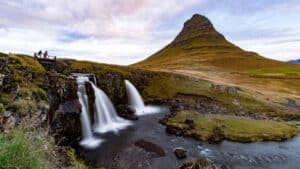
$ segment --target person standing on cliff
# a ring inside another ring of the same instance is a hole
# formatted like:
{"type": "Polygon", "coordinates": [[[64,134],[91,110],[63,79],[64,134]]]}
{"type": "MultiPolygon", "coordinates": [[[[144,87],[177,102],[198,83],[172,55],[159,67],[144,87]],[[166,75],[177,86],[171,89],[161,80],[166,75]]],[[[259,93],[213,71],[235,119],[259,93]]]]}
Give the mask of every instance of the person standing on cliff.
{"type": "Polygon", "coordinates": [[[47,49],[44,53],[44,57],[45,59],[48,58],[48,53],[47,49]]]}
{"type": "Polygon", "coordinates": [[[38,57],[41,57],[42,56],[42,52],[41,49],[38,53],[38,57]]]}

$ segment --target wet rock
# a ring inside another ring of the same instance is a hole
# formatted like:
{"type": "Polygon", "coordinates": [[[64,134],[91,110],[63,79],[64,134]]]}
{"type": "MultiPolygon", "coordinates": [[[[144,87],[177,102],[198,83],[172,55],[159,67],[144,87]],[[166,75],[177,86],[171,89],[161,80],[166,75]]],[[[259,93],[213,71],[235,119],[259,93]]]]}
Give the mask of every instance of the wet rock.
{"type": "Polygon", "coordinates": [[[288,101],[287,105],[288,107],[297,108],[297,104],[295,100],[288,98],[287,101],[288,101]]]}
{"type": "Polygon", "coordinates": [[[165,156],[165,151],[159,146],[151,142],[141,139],[142,140],[137,140],[134,145],[143,149],[148,152],[154,153],[158,156],[160,157],[165,156]]]}
{"type": "Polygon", "coordinates": [[[167,125],[166,128],[166,132],[170,134],[173,134],[178,136],[182,135],[182,130],[179,128],[173,126],[167,125]]]}
{"type": "Polygon", "coordinates": [[[118,114],[122,117],[129,120],[138,120],[138,116],[136,116],[134,112],[130,109],[129,109],[127,105],[119,105],[121,106],[117,106],[118,114]]]}
{"type": "Polygon", "coordinates": [[[187,162],[180,167],[180,169],[217,169],[217,168],[213,161],[212,161],[208,159],[203,158],[199,159],[195,161],[191,161],[187,162]]]}
{"type": "Polygon", "coordinates": [[[175,149],[174,153],[177,158],[180,159],[186,158],[186,155],[187,151],[183,149],[177,148],[179,149],[175,149]]]}
{"type": "Polygon", "coordinates": [[[80,135],[81,128],[80,123],[80,116],[81,108],[80,103],[76,100],[71,100],[60,104],[59,107],[52,115],[51,124],[50,122],[51,128],[51,134],[54,136],[56,144],[63,145],[64,145],[68,144],[77,139],[80,135]]]}

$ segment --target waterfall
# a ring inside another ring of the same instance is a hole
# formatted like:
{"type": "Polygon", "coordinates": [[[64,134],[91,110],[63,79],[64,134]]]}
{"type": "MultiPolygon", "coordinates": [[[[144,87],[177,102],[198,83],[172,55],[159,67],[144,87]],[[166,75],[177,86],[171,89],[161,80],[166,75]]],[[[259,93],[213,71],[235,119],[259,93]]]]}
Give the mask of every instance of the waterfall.
{"type": "Polygon", "coordinates": [[[77,93],[79,101],[81,105],[81,116],[82,136],[82,140],[80,141],[80,145],[87,148],[94,148],[98,146],[99,146],[102,141],[101,139],[98,139],[94,137],[91,129],[91,125],[89,115],[88,99],[85,85],[88,80],[89,80],[87,76],[80,76],[80,75],[76,77],[77,85],[78,85],[78,89],[77,93]]]}
{"type": "Polygon", "coordinates": [[[118,133],[118,131],[125,128],[131,124],[130,122],[118,116],[114,107],[112,103],[106,94],[94,84],[90,82],[94,91],[95,95],[95,102],[96,108],[95,121],[94,128],[95,132],[100,133],[105,133],[109,131],[111,131],[115,133],[118,133]]]}
{"type": "Polygon", "coordinates": [[[145,106],[144,102],[141,96],[136,88],[130,81],[126,80],[125,81],[125,85],[128,98],[129,104],[129,108],[133,111],[134,111],[136,115],[144,115],[149,114],[162,112],[162,110],[160,107],[154,106],[145,106]]]}

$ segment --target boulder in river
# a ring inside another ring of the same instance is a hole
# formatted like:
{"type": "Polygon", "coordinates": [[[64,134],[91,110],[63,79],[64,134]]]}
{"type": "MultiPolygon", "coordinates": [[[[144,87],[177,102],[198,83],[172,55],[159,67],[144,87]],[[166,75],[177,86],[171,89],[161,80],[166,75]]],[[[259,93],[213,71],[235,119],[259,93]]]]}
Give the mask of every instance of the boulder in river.
{"type": "Polygon", "coordinates": [[[174,153],[177,158],[180,159],[186,158],[186,155],[187,151],[183,149],[179,148],[175,149],[174,153]]]}
{"type": "Polygon", "coordinates": [[[139,147],[143,149],[148,152],[154,153],[160,157],[164,156],[166,155],[164,150],[159,146],[149,141],[148,141],[141,139],[142,140],[138,140],[135,142],[135,146],[139,147]]]}

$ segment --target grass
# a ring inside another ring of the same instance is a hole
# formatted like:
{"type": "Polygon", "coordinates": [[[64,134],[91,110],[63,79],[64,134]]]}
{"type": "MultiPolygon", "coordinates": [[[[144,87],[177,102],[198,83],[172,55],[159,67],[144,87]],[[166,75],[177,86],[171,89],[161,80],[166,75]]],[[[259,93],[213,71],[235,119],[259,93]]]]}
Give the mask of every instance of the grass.
{"type": "Polygon", "coordinates": [[[130,68],[124,67],[125,66],[111,65],[98,63],[86,61],[74,61],[72,60],[68,62],[70,67],[69,66],[71,72],[78,72],[95,73],[107,73],[111,72],[118,73],[125,75],[130,75],[130,68]]]}
{"type": "Polygon", "coordinates": [[[25,115],[30,111],[35,111],[37,108],[37,102],[33,100],[22,99],[20,98],[18,99],[13,101],[9,106],[9,108],[15,112],[20,115],[25,115]]]}
{"type": "Polygon", "coordinates": [[[250,71],[249,73],[251,77],[255,77],[259,78],[260,77],[265,78],[263,77],[274,78],[296,78],[300,79],[300,67],[299,67],[296,65],[289,65],[291,66],[286,67],[288,66],[269,67],[255,70],[250,71]]]}
{"type": "Polygon", "coordinates": [[[221,137],[227,140],[239,142],[269,141],[278,141],[287,139],[292,137],[298,134],[299,130],[297,126],[291,125],[284,122],[280,122],[265,120],[257,120],[246,118],[241,118],[229,116],[219,115],[205,115],[193,112],[187,112],[183,111],[181,112],[177,112],[175,116],[168,119],[167,125],[178,128],[182,130],[184,135],[188,136],[192,136],[200,140],[206,141],[212,139],[217,134],[221,133],[221,137]],[[185,122],[186,119],[192,119],[196,127],[191,128],[185,122]],[[215,132],[218,131],[218,133],[215,132]]]}
{"type": "Polygon", "coordinates": [[[33,71],[37,73],[42,74],[46,72],[46,71],[42,65],[34,58],[26,55],[19,55],[12,54],[8,55],[9,59],[16,60],[14,61],[18,63],[14,66],[21,66],[31,68],[32,70],[33,71]]]}
{"type": "Polygon", "coordinates": [[[171,99],[179,93],[189,94],[200,95],[209,95],[209,92],[210,84],[205,81],[198,81],[194,79],[190,78],[186,78],[186,79],[170,75],[167,77],[155,77],[150,80],[148,85],[147,86],[144,91],[145,95],[151,98],[170,99],[171,99]]]}
{"type": "Polygon", "coordinates": [[[8,134],[0,133],[0,169],[16,169],[20,168],[25,169],[37,169],[37,168],[41,169],[46,168],[47,162],[49,159],[49,157],[42,147],[42,142],[34,137],[27,134],[22,130],[16,130],[8,134]]]}

